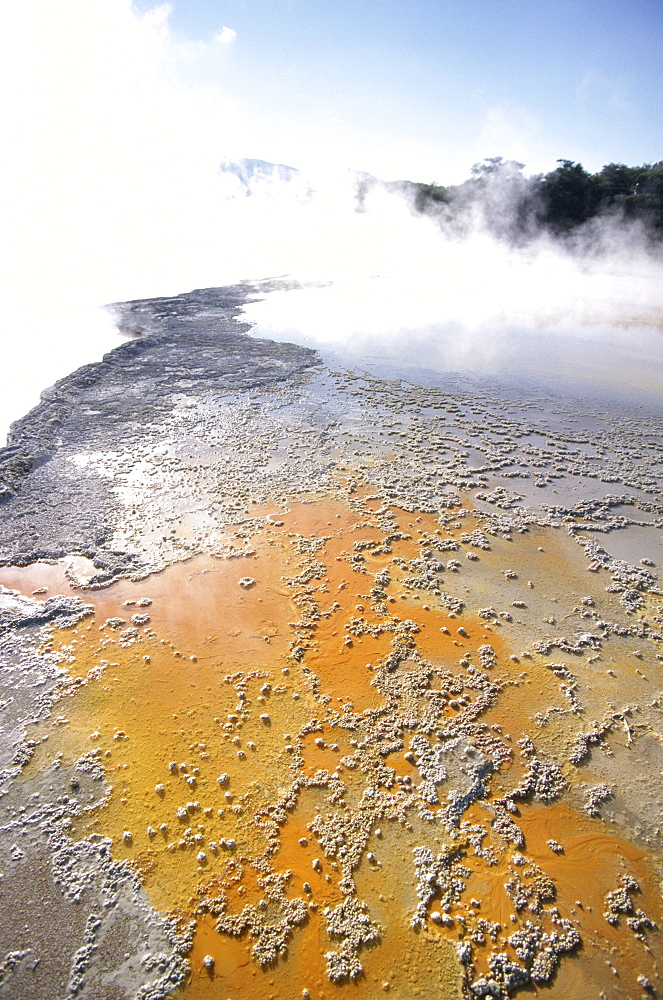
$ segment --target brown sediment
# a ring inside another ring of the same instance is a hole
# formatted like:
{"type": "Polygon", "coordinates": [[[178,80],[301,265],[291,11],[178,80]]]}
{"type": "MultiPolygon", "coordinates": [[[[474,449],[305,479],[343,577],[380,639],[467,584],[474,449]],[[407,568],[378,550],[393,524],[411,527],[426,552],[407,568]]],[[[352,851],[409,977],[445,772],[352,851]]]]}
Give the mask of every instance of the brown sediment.
{"type": "MultiPolygon", "coordinates": [[[[465,558],[471,544],[459,540],[483,523],[467,502],[441,526],[436,515],[390,507],[361,487],[344,495],[254,506],[255,520],[245,532],[254,555],[237,559],[199,556],[138,582],[125,580],[82,596],[96,608],[93,620],[54,633],[53,644],[73,677],[85,680],[57,705],[68,724],[39,726],[50,738],[39,746],[25,774],[47,766],[59,752],[69,762],[95,750],[112,790],[105,805],[75,818],[73,835],[109,835],[114,856],[135,866],[156,909],[195,921],[190,975],[183,997],[291,998],[307,987],[313,997],[375,997],[386,985],[396,998],[458,996],[459,969],[454,950],[463,918],[462,941],[480,918],[501,924],[495,938],[474,947],[473,973],[486,974],[491,948],[514,954],[505,937],[542,909],[516,910],[504,884],[514,874],[555,887],[542,910],[557,905],[561,917],[583,930],[583,955],[617,947],[617,932],[602,916],[602,902],[624,872],[634,873],[653,919],[658,919],[651,875],[641,852],[566,804],[541,805],[524,796],[514,816],[524,840],[518,850],[492,831],[493,801],[518,785],[527,769],[516,742],[532,734],[546,746],[547,730],[535,731],[535,718],[558,692],[559,682],[541,655],[523,656],[518,645],[531,626],[528,608],[512,610],[530,592],[539,616],[580,599],[585,571],[576,544],[556,529],[534,528],[526,537],[493,537],[473,561],[465,558]],[[403,747],[380,755],[373,726],[407,708],[409,674],[415,691],[440,695],[435,724],[444,728],[444,739],[489,737],[500,747],[488,789],[470,801],[453,836],[439,817],[450,802],[443,792],[427,818],[418,817],[409,788],[421,776],[407,743],[421,731],[421,717],[402,729],[403,747]],[[394,815],[373,821],[352,874],[357,897],[365,900],[380,937],[359,950],[363,971],[351,982],[329,983],[324,953],[340,946],[326,931],[324,909],[344,900],[341,856],[326,852],[312,828],[323,814],[337,823],[360,812],[359,802],[369,784],[394,801],[394,815]],[[415,933],[409,922],[418,905],[412,852],[423,843],[439,855],[458,846],[469,873],[449,912],[452,927],[441,927],[430,918],[440,894],[427,904],[426,919],[415,933]],[[275,960],[258,966],[251,954],[256,937],[237,923],[235,933],[219,933],[215,921],[239,919],[245,906],[261,908],[274,921],[297,899],[307,908],[275,960]],[[450,611],[440,590],[411,583],[425,537],[457,543],[437,558],[462,562],[445,573],[443,587],[466,607],[450,611]],[[494,861],[472,847],[465,824],[482,828],[494,861]],[[500,619],[478,615],[484,601],[511,615],[500,619]],[[374,597],[376,575],[388,569],[383,598],[374,597]],[[269,874],[281,876],[282,886],[270,896],[269,874]],[[493,662],[483,671],[482,651],[489,645],[493,662]],[[133,614],[150,615],[128,634],[133,614]],[[431,679],[417,689],[418,676],[430,669],[431,679]],[[549,848],[551,838],[563,846],[563,854],[549,848]],[[512,857],[520,851],[527,861],[515,866],[512,857]]],[[[60,566],[0,570],[0,582],[27,591],[61,586],[65,573],[60,566]]],[[[608,982],[594,957],[578,979],[575,960],[565,954],[549,995],[562,997],[569,983],[608,982]]],[[[624,952],[624,981],[649,964],[639,941],[624,952]]],[[[572,734],[581,723],[564,715],[560,732],[572,734]]]]}

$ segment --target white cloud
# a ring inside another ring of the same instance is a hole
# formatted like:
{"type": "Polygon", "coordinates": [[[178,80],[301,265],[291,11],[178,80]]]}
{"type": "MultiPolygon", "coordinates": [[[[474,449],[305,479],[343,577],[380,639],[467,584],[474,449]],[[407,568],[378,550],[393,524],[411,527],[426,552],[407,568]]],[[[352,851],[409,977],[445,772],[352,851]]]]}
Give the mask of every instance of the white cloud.
{"type": "Polygon", "coordinates": [[[224,25],[221,30],[216,36],[216,41],[222,44],[232,44],[237,37],[237,31],[229,27],[224,25]]]}

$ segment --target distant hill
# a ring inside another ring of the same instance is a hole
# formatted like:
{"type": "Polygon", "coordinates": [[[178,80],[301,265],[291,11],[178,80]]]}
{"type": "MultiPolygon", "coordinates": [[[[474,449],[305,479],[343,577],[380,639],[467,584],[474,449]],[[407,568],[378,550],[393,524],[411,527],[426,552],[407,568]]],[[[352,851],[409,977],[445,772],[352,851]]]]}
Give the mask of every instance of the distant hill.
{"type": "Polygon", "coordinates": [[[238,160],[226,159],[220,164],[220,171],[225,174],[231,174],[238,178],[241,183],[248,188],[256,181],[277,180],[288,182],[301,176],[300,171],[293,167],[282,164],[276,164],[260,159],[243,158],[238,160]]]}

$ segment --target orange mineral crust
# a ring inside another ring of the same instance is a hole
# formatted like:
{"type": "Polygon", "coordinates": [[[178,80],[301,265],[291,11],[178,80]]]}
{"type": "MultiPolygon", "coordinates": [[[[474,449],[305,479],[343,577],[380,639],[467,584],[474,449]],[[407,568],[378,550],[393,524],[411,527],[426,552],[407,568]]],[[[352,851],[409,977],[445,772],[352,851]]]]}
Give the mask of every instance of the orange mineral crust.
{"type": "MultiPolygon", "coordinates": [[[[55,630],[48,651],[70,675],[51,719],[34,726],[35,753],[23,771],[25,781],[52,766],[91,759],[100,765],[108,788],[105,801],[74,816],[72,837],[110,837],[113,857],[131,865],[156,909],[173,917],[185,939],[191,975],[178,995],[190,998],[378,997],[459,997],[462,977],[478,997],[544,989],[549,997],[637,996],[637,976],[656,977],[660,908],[652,859],[598,812],[611,743],[632,730],[623,690],[637,696],[662,670],[653,655],[647,659],[648,681],[641,678],[617,627],[607,649],[564,641],[571,622],[589,631],[600,617],[623,624],[626,614],[593,574],[590,597],[585,552],[561,527],[490,531],[469,495],[441,514],[397,508],[351,477],[331,494],[253,504],[251,528],[241,528],[242,558],[193,557],[150,577],[80,594],[95,610],[74,628],[55,630]]],[[[59,565],[0,570],[0,583],[25,591],[70,587],[59,565]]]]}

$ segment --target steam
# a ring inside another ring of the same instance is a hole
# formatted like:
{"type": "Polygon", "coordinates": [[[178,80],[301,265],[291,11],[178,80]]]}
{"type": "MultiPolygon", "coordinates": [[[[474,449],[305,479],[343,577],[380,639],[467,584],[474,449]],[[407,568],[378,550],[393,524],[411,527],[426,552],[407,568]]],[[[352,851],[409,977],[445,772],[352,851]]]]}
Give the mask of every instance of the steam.
{"type": "Polygon", "coordinates": [[[579,387],[633,399],[644,393],[659,401],[663,367],[661,337],[663,326],[663,262],[652,248],[644,228],[614,216],[597,219],[565,243],[535,228],[534,213],[521,242],[513,243],[514,186],[498,182],[487,189],[485,198],[426,215],[416,214],[406,191],[354,176],[354,191],[361,191],[360,211],[348,192],[318,190],[310,196],[309,221],[315,228],[301,241],[308,255],[290,270],[311,286],[273,293],[244,310],[257,335],[313,345],[341,359],[388,362],[406,371],[414,365],[440,371],[526,376],[539,382],[569,382],[579,387]]]}
{"type": "Polygon", "coordinates": [[[379,220],[375,232],[353,240],[334,272],[332,286],[277,293],[245,310],[258,335],[288,339],[360,357],[380,358],[452,371],[554,375],[591,381],[594,376],[608,383],[656,392],[663,372],[656,359],[660,356],[662,306],[660,262],[654,261],[636,234],[631,244],[623,238],[613,252],[591,257],[568,252],[544,236],[525,248],[510,248],[478,230],[461,241],[443,237],[433,224],[405,219],[395,225],[389,242],[380,239],[386,212],[375,208],[379,220]],[[377,269],[367,250],[374,239],[381,252],[377,269]]]}
{"type": "MultiPolygon", "coordinates": [[[[0,386],[0,433],[38,400],[39,390],[121,342],[102,304],[132,298],[175,294],[193,288],[289,274],[309,288],[272,294],[247,310],[257,332],[332,348],[341,353],[425,362],[447,370],[510,371],[545,342],[586,346],[591,354],[608,336],[614,356],[628,355],[646,383],[636,352],[651,354],[651,337],[659,337],[663,305],[662,265],[652,258],[640,233],[606,225],[572,253],[541,236],[520,249],[490,235],[482,213],[455,232],[442,217],[419,215],[405,193],[341,167],[330,146],[309,147],[302,172],[303,148],[292,135],[292,158],[263,123],[248,119],[222,93],[183,82],[183,70],[191,56],[170,34],[166,6],[139,15],[128,0],[34,0],[28,5],[12,0],[0,6],[0,78],[4,153],[0,165],[3,206],[2,379],[0,386]],[[254,151],[293,165],[275,168],[243,157],[254,151]]],[[[238,44],[231,27],[219,26],[226,52],[238,44]]],[[[494,191],[493,216],[509,203],[494,191]]]]}

